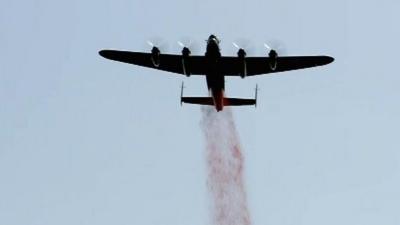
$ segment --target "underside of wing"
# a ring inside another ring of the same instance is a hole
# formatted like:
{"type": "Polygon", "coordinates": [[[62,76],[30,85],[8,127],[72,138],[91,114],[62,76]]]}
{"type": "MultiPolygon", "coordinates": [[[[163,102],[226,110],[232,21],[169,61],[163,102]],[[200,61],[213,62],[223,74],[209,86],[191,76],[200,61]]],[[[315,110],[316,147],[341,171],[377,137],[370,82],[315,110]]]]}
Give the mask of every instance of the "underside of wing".
{"type": "Polygon", "coordinates": [[[325,65],[331,63],[334,59],[328,56],[288,56],[284,57],[278,57],[274,59],[267,57],[249,57],[245,58],[245,62],[237,57],[221,57],[220,69],[223,74],[230,76],[239,76],[245,74],[247,76],[251,76],[264,74],[281,72],[293,70],[302,69],[320,66],[325,65]]]}
{"type": "Polygon", "coordinates": [[[179,74],[204,74],[204,67],[205,63],[204,56],[190,56],[190,58],[185,60],[182,55],[162,54],[158,55],[156,61],[151,53],[133,52],[126,51],[108,50],[103,50],[98,53],[105,58],[125,63],[146,67],[161,70],[179,74]],[[190,68],[190,71],[187,69],[190,68]]]}
{"type": "Polygon", "coordinates": [[[98,53],[105,58],[121,62],[170,72],[179,74],[190,75],[204,75],[210,73],[216,73],[229,76],[252,76],[256,75],[281,72],[320,66],[331,63],[334,59],[328,56],[292,56],[272,58],[268,57],[246,57],[245,60],[236,57],[228,56],[221,57],[214,66],[209,66],[205,56],[190,56],[186,58],[181,55],[165,54],[159,54],[155,60],[153,53],[134,52],[111,50],[103,50],[98,53]]]}

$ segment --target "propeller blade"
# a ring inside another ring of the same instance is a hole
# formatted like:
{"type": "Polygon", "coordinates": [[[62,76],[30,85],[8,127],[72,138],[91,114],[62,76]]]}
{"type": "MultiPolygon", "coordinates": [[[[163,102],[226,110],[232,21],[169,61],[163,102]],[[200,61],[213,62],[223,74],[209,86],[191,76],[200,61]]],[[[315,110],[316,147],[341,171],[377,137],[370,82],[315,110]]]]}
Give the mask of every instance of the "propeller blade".
{"type": "Polygon", "coordinates": [[[245,54],[250,54],[250,55],[254,54],[254,49],[249,40],[244,38],[239,38],[241,39],[237,39],[231,44],[238,50],[242,49],[247,53],[245,54]]]}
{"type": "Polygon", "coordinates": [[[151,47],[155,47],[155,45],[150,41],[146,41],[147,44],[151,47]]]}
{"type": "Polygon", "coordinates": [[[186,47],[182,42],[179,41],[177,42],[179,46],[183,48],[186,47]]]}
{"type": "Polygon", "coordinates": [[[263,43],[264,47],[268,49],[268,50],[272,50],[272,49],[268,44],[264,43],[264,45],[263,43]]]}
{"type": "MultiPolygon", "coordinates": [[[[162,38],[154,37],[153,38],[149,38],[149,39],[145,41],[146,45],[152,47],[150,48],[156,47],[162,52],[167,52],[168,50],[168,45],[166,41],[162,38]]],[[[147,47],[146,49],[148,49],[147,47]]]]}
{"type": "Polygon", "coordinates": [[[271,40],[267,42],[264,42],[263,45],[268,51],[274,50],[275,51],[280,55],[286,55],[286,48],[283,42],[275,39],[271,40]]]}
{"type": "Polygon", "coordinates": [[[181,38],[177,43],[179,46],[181,48],[177,50],[180,51],[185,47],[188,48],[191,52],[196,54],[200,53],[199,48],[199,47],[198,43],[194,40],[190,38],[186,37],[185,38],[181,38]]]}

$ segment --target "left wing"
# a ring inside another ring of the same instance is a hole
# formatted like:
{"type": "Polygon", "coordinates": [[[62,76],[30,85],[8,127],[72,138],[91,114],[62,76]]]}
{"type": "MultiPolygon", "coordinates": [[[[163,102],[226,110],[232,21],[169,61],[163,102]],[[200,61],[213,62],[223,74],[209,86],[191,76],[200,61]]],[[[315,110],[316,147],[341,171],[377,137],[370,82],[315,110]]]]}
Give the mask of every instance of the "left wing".
{"type": "MultiPolygon", "coordinates": [[[[264,74],[281,72],[314,67],[321,66],[328,64],[334,61],[333,57],[325,56],[285,56],[281,57],[276,57],[276,68],[272,70],[270,66],[272,59],[268,57],[246,57],[245,59],[247,70],[247,76],[251,76],[264,74]]],[[[239,76],[242,70],[243,62],[237,57],[222,57],[220,63],[220,67],[221,71],[224,75],[231,76],[239,76]]]]}
{"type": "MultiPolygon", "coordinates": [[[[320,66],[328,64],[334,61],[333,57],[325,56],[285,56],[276,58],[276,68],[273,70],[270,65],[272,59],[268,57],[246,57],[247,76],[251,76],[264,74],[281,72],[320,66]]],[[[159,56],[160,65],[156,66],[152,63],[151,57],[151,53],[134,52],[111,50],[103,50],[98,53],[108,59],[136,65],[175,73],[180,74],[184,74],[182,56],[183,55],[161,54],[159,56]]],[[[243,62],[238,57],[228,56],[224,56],[219,59],[217,70],[220,74],[230,76],[240,76],[242,70],[243,62]]],[[[205,56],[190,56],[190,73],[194,75],[206,75],[209,71],[205,56]]]]}

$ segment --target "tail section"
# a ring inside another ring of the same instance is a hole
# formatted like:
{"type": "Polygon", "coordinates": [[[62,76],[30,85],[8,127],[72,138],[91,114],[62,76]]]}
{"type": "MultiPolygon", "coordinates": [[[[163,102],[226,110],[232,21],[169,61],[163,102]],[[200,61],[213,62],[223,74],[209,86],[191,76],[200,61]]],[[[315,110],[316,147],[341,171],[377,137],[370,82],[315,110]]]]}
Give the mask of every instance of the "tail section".
{"type": "Polygon", "coordinates": [[[184,85],[182,81],[181,90],[181,106],[183,102],[184,103],[193,104],[204,105],[215,106],[218,112],[222,110],[224,106],[242,106],[253,105],[257,106],[257,96],[258,88],[256,85],[255,92],[255,98],[253,99],[233,98],[223,98],[223,102],[222,100],[220,103],[218,99],[217,105],[212,97],[183,97],[183,93],[184,85]]]}
{"type": "MultiPolygon", "coordinates": [[[[181,102],[190,104],[209,105],[214,105],[214,102],[212,97],[182,97],[181,100],[181,102]]],[[[250,99],[232,98],[224,98],[224,106],[238,106],[251,105],[255,105],[256,103],[256,99],[250,99]]]]}

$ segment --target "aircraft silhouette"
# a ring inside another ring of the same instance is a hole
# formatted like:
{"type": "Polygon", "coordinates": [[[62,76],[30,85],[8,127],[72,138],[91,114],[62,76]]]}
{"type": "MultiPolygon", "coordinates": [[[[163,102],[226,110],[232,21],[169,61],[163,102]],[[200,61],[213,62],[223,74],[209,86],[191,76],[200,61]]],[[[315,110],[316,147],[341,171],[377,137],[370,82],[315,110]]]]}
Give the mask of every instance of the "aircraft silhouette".
{"type": "Polygon", "coordinates": [[[114,50],[101,50],[98,54],[108,59],[150,68],[181,74],[188,76],[195,75],[205,75],[210,97],[183,97],[183,82],[181,92],[181,103],[185,103],[205,105],[214,105],[217,111],[222,111],[224,106],[232,106],[253,105],[257,105],[257,86],[254,99],[230,98],[225,98],[225,76],[239,76],[243,78],[250,76],[294,70],[320,66],[328,64],[334,61],[334,57],[326,56],[278,56],[277,51],[265,45],[269,50],[268,57],[247,57],[245,49],[240,48],[236,45],[239,49],[236,56],[221,56],[220,47],[219,48],[220,40],[214,35],[210,35],[207,41],[206,51],[204,56],[191,55],[190,49],[182,44],[182,53],[178,55],[170,54],[162,54],[157,46],[153,46],[150,53],[122,51],[114,50]]]}

